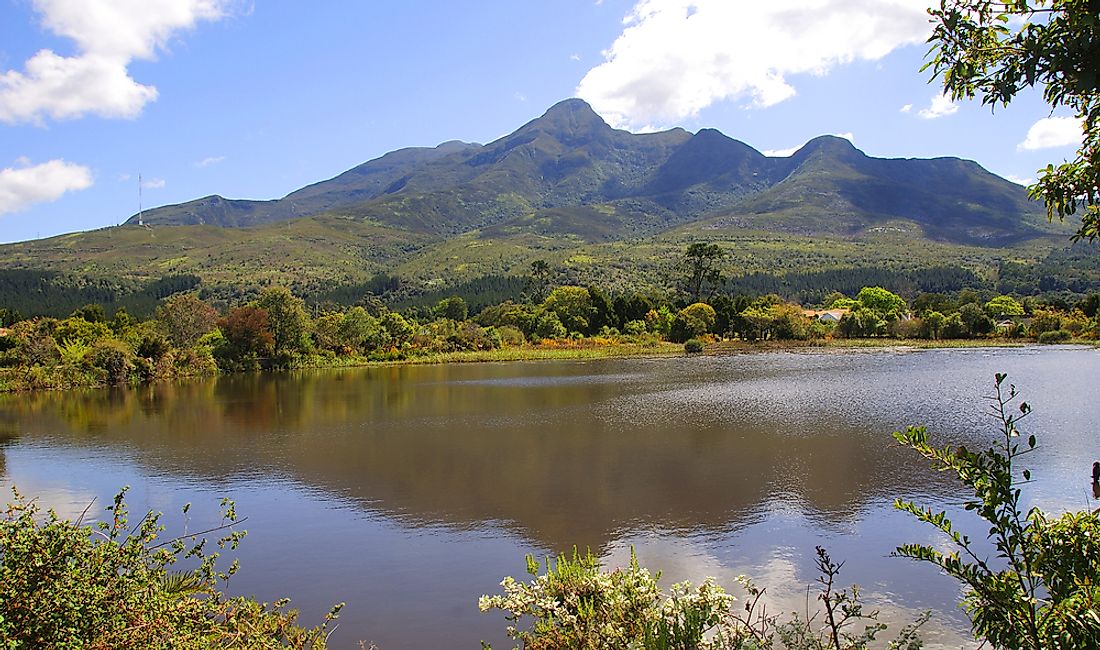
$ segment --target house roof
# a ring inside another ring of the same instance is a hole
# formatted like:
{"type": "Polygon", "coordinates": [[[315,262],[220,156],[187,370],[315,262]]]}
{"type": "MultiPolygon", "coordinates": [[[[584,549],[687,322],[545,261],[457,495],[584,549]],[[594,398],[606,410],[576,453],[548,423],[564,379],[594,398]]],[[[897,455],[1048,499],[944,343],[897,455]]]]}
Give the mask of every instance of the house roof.
{"type": "Polygon", "coordinates": [[[821,320],[827,319],[832,320],[838,320],[851,310],[845,309],[835,309],[823,310],[803,309],[802,313],[807,316],[821,320]]]}

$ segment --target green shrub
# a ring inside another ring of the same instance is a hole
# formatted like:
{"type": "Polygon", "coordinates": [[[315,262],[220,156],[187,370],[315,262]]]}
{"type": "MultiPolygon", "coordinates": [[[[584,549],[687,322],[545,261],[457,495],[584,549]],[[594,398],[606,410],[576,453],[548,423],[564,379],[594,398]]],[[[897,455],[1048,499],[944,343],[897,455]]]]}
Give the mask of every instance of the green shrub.
{"type": "Polygon", "coordinates": [[[1005,374],[996,375],[995,394],[990,399],[999,430],[996,440],[987,450],[972,451],[960,446],[932,447],[924,427],[910,427],[906,432],[893,434],[898,441],[929,459],[936,470],[953,472],[969,493],[961,505],[981,518],[996,555],[992,561],[942,513],[909,501],[897,500],[894,505],[942,532],[954,550],[944,551],[937,545],[909,544],[898,548],[895,554],[932,564],[964,586],[963,606],[969,614],[975,635],[997,648],[1100,648],[1100,617],[1096,614],[1100,597],[1100,512],[1070,512],[1050,520],[1041,510],[1021,511],[1021,485],[1031,481],[1031,470],[1018,468],[1017,459],[1037,448],[1034,434],[1024,439],[1017,424],[1032,411],[1026,401],[1013,406],[1019,395],[1013,385],[1004,386],[1005,374]]]}
{"type": "Polygon", "coordinates": [[[1059,330],[1045,331],[1038,335],[1038,342],[1042,344],[1054,344],[1068,341],[1072,338],[1072,334],[1068,331],[1064,329],[1057,329],[1059,330]]]}
{"type": "Polygon", "coordinates": [[[716,312],[711,306],[705,303],[694,303],[677,312],[672,321],[669,332],[669,340],[678,343],[683,343],[690,339],[713,331],[716,321],[716,312]]]}
{"type": "Polygon", "coordinates": [[[688,340],[684,344],[684,349],[686,353],[691,354],[699,353],[703,352],[705,345],[701,340],[693,338],[688,340]]]}
{"type": "Polygon", "coordinates": [[[568,332],[555,312],[547,311],[540,316],[536,324],[534,332],[535,336],[540,339],[563,339],[568,336],[568,332]]]}
{"type": "Polygon", "coordinates": [[[114,339],[106,339],[98,342],[93,346],[87,355],[87,359],[92,367],[102,372],[106,383],[112,385],[118,385],[128,383],[135,368],[133,351],[126,344],[114,339]]]}
{"type": "Polygon", "coordinates": [[[510,325],[503,325],[495,328],[500,338],[502,346],[519,346],[525,343],[526,339],[522,331],[515,327],[510,325]]]}
{"type": "MultiPolygon", "coordinates": [[[[341,606],[334,608],[321,626],[307,630],[296,624],[296,612],[286,610],[286,600],[269,605],[251,599],[226,597],[216,588],[236,572],[236,562],[223,572],[216,569],[217,552],[207,553],[203,539],[192,537],[161,541],[159,515],[150,513],[130,530],[122,491],[114,500],[107,518],[93,527],[61,519],[52,511],[44,514],[17,493],[0,521],[0,648],[185,648],[325,648],[325,624],[336,617],[341,606]],[[172,570],[176,563],[185,558],[197,558],[200,567],[189,571],[172,570]]],[[[219,549],[234,549],[245,533],[231,530],[237,520],[232,503],[223,500],[225,536],[216,541],[219,549]]]]}

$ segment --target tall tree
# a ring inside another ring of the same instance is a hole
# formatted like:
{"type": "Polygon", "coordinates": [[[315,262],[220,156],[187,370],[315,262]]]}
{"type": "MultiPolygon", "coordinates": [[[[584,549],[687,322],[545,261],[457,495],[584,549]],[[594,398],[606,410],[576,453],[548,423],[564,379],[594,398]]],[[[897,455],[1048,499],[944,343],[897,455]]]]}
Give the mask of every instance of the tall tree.
{"type": "Polygon", "coordinates": [[[265,289],[255,304],[268,313],[270,330],[274,338],[274,351],[276,355],[292,355],[307,352],[310,345],[309,336],[311,321],[303,300],[293,295],[288,288],[276,286],[265,289]]]}
{"type": "Polygon", "coordinates": [[[530,295],[530,299],[535,303],[541,302],[546,295],[550,279],[551,268],[548,262],[544,260],[536,260],[531,263],[527,291],[530,295]]]}
{"type": "Polygon", "coordinates": [[[720,283],[722,277],[719,265],[726,253],[715,243],[706,244],[697,242],[689,245],[682,261],[683,269],[686,275],[685,279],[686,289],[695,303],[701,299],[704,288],[708,285],[715,289],[720,283]]]}
{"type": "Polygon", "coordinates": [[[942,79],[945,90],[952,99],[980,97],[984,105],[1008,105],[1022,89],[1041,86],[1045,100],[1052,108],[1067,107],[1074,111],[1082,126],[1082,144],[1074,160],[1040,170],[1039,181],[1029,189],[1032,198],[1044,201],[1050,218],[1064,218],[1082,209],[1082,224],[1074,239],[1100,240],[1100,0],[942,0],[939,8],[930,10],[934,26],[929,62],[924,66],[942,79]]]}

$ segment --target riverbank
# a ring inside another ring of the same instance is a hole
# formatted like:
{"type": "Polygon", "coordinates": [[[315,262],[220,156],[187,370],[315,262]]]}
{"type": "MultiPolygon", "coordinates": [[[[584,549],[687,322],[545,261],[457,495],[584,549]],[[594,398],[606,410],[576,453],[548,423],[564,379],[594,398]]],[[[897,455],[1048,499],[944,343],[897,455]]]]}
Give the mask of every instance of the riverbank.
{"type": "MultiPolygon", "coordinates": [[[[435,364],[510,362],[522,361],[607,359],[611,358],[680,356],[685,354],[684,345],[661,341],[629,342],[600,339],[580,339],[499,348],[487,350],[356,356],[311,355],[297,360],[287,370],[435,364]]],[[[936,340],[879,338],[831,339],[764,341],[725,340],[708,343],[701,354],[710,356],[794,350],[917,349],[985,348],[1010,348],[1040,345],[1034,341],[1015,339],[942,339],[936,340]]],[[[0,393],[42,390],[63,390],[108,387],[108,383],[78,368],[57,367],[52,373],[40,368],[0,368],[0,393]]],[[[1097,347],[1097,341],[1074,339],[1064,343],[1097,347]]],[[[171,381],[190,378],[195,375],[178,375],[156,381],[171,381]]]]}
{"type": "MultiPolygon", "coordinates": [[[[767,351],[830,349],[842,350],[847,349],[941,349],[964,348],[1013,348],[1040,345],[1034,341],[1015,339],[940,339],[936,340],[918,339],[864,338],[856,339],[825,339],[798,341],[777,341],[749,342],[737,340],[716,342],[706,346],[704,354],[722,354],[767,351]]],[[[1074,340],[1067,343],[1076,344],[1095,345],[1094,341],[1074,340]]]]}

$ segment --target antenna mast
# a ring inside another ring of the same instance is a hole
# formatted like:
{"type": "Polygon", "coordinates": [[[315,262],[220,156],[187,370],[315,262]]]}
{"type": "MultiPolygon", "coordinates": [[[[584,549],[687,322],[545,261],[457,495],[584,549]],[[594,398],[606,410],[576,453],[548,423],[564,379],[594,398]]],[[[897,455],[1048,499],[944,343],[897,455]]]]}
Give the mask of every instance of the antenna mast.
{"type": "Polygon", "coordinates": [[[144,226],[143,219],[143,210],[142,187],[142,177],[139,172],[138,186],[139,194],[139,226],[144,226]]]}

